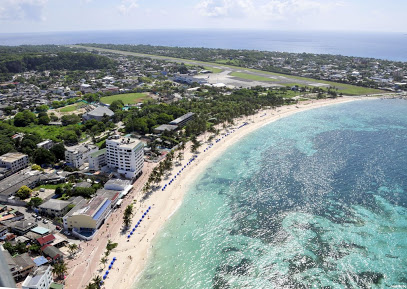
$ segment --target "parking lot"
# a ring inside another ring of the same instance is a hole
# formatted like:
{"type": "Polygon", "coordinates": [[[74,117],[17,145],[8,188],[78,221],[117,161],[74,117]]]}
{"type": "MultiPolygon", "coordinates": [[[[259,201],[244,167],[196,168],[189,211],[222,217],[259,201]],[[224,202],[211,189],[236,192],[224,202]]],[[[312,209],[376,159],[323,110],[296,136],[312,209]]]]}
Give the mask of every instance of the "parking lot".
{"type": "Polygon", "coordinates": [[[23,214],[24,214],[24,219],[27,221],[35,223],[39,226],[42,227],[49,229],[50,233],[55,233],[61,231],[56,229],[56,225],[53,224],[51,219],[41,216],[40,219],[36,217],[37,215],[33,210],[23,207],[7,205],[8,208],[11,208],[16,210],[23,214]]]}

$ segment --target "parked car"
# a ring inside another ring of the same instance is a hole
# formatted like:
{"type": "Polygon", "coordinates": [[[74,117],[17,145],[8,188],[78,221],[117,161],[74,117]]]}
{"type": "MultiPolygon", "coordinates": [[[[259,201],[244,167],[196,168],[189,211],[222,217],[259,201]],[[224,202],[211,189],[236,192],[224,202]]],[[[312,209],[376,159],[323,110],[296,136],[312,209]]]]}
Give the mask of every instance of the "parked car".
{"type": "Polygon", "coordinates": [[[32,214],[32,217],[37,218],[37,216],[34,212],[34,214],[32,214]]]}
{"type": "Polygon", "coordinates": [[[43,219],[43,223],[46,224],[49,222],[47,219],[43,219]]]}
{"type": "Polygon", "coordinates": [[[61,227],[57,225],[56,228],[56,230],[61,230],[61,227]]]}
{"type": "Polygon", "coordinates": [[[40,192],[45,192],[45,188],[40,188],[40,192]]]}
{"type": "Polygon", "coordinates": [[[37,216],[36,218],[38,222],[39,221],[42,219],[41,216],[37,216]]]}

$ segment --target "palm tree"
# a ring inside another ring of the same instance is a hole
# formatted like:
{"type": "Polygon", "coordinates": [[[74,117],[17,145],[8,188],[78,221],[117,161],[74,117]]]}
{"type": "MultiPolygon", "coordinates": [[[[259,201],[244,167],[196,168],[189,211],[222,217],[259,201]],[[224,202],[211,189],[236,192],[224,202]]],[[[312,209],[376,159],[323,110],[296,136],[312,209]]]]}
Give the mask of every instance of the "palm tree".
{"type": "Polygon", "coordinates": [[[101,288],[101,284],[100,284],[102,280],[102,278],[98,275],[96,276],[92,279],[92,281],[95,286],[95,288],[99,289],[101,288]]]}
{"type": "MultiPolygon", "coordinates": [[[[125,227],[129,227],[131,223],[131,218],[133,214],[133,207],[132,205],[128,205],[125,210],[123,216],[123,222],[125,226],[125,227]]],[[[109,239],[108,245],[110,248],[109,244],[111,244],[111,241],[109,239]]]]}
{"type": "Polygon", "coordinates": [[[75,244],[73,243],[68,245],[68,250],[71,256],[78,250],[78,246],[75,244]]]}
{"type": "Polygon", "coordinates": [[[95,284],[94,283],[90,283],[84,288],[87,289],[96,289],[97,288],[95,284]]]}
{"type": "Polygon", "coordinates": [[[55,263],[53,269],[52,268],[52,273],[54,273],[59,279],[63,279],[64,275],[68,272],[66,264],[62,261],[60,262],[55,263]]]}
{"type": "Polygon", "coordinates": [[[100,261],[100,262],[103,266],[103,270],[105,268],[106,264],[108,261],[108,260],[106,256],[103,256],[100,261]]]}

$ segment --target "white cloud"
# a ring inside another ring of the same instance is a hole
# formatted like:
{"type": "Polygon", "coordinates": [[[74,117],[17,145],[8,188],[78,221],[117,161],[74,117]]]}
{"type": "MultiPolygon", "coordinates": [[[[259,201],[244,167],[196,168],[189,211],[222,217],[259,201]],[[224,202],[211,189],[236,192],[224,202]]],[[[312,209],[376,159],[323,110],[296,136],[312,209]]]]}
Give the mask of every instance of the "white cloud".
{"type": "Polygon", "coordinates": [[[25,20],[36,21],[40,21],[45,20],[44,12],[44,8],[48,1],[46,0],[0,0],[0,20],[13,21],[25,20]]]}
{"type": "Polygon", "coordinates": [[[209,17],[238,17],[246,14],[253,10],[253,0],[203,0],[195,7],[200,13],[201,15],[209,17]]]}
{"type": "Polygon", "coordinates": [[[121,4],[117,7],[119,11],[122,15],[127,15],[133,10],[139,7],[138,0],[121,0],[121,4]]]}
{"type": "Polygon", "coordinates": [[[273,21],[278,20],[293,19],[309,15],[317,14],[329,11],[336,7],[345,6],[344,2],[332,0],[249,0],[203,0],[195,7],[202,16],[215,18],[228,17],[245,17],[257,20],[273,21]]]}

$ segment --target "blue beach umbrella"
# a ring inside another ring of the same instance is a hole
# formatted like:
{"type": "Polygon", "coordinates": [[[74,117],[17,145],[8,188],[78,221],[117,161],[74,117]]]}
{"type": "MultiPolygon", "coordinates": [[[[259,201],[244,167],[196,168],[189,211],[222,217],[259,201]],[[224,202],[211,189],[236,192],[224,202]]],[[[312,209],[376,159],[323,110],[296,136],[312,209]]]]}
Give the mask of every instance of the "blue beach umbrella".
{"type": "Polygon", "coordinates": [[[109,267],[109,271],[112,267],[112,265],[109,265],[108,269],[109,267]]]}
{"type": "Polygon", "coordinates": [[[130,235],[126,236],[129,238],[130,238],[130,235]]]}
{"type": "Polygon", "coordinates": [[[130,235],[134,234],[132,233],[134,232],[130,232],[130,235]]]}
{"type": "Polygon", "coordinates": [[[141,217],[144,218],[144,215],[141,217]]]}
{"type": "Polygon", "coordinates": [[[137,225],[134,227],[137,228],[139,226],[137,225]]]}
{"type": "Polygon", "coordinates": [[[107,270],[105,274],[107,276],[109,274],[109,270],[107,270]]]}
{"type": "Polygon", "coordinates": [[[151,206],[149,206],[148,209],[151,209],[151,206]]]}
{"type": "Polygon", "coordinates": [[[105,280],[107,276],[108,275],[104,275],[103,278],[103,280],[105,280]]]}

